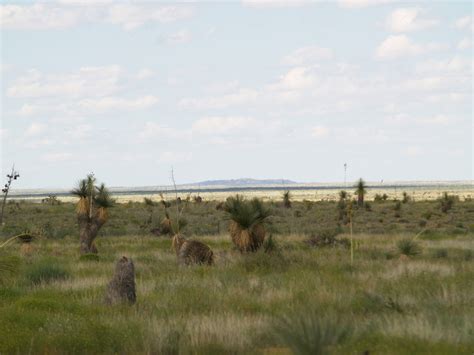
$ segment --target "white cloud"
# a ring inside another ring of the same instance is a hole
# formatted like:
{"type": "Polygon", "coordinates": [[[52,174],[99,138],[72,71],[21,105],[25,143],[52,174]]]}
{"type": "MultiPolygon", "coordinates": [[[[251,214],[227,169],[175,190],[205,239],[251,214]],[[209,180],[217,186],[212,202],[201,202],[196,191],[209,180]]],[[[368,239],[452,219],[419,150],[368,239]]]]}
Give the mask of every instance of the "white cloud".
{"type": "Polygon", "coordinates": [[[169,35],[165,37],[165,41],[170,44],[177,44],[186,43],[190,41],[192,36],[191,37],[191,33],[187,30],[184,29],[169,35]]]}
{"type": "Polygon", "coordinates": [[[312,2],[309,0],[242,0],[242,4],[246,7],[257,8],[263,9],[264,8],[277,8],[294,7],[298,7],[306,4],[310,4],[312,2]]]}
{"type": "Polygon", "coordinates": [[[32,123],[27,129],[25,132],[25,136],[28,137],[32,137],[37,136],[43,133],[46,129],[46,125],[38,123],[32,123]]]}
{"type": "Polygon", "coordinates": [[[135,3],[109,4],[105,0],[97,2],[81,0],[77,1],[64,1],[50,4],[42,3],[30,5],[0,5],[0,27],[7,29],[22,30],[41,30],[70,28],[85,23],[106,23],[118,25],[127,30],[132,30],[148,23],[168,23],[188,18],[193,15],[193,9],[186,5],[159,5],[152,3],[135,3]]]}
{"type": "Polygon", "coordinates": [[[311,135],[314,137],[319,138],[327,136],[329,134],[329,130],[327,127],[321,126],[316,126],[311,129],[311,135]]]}
{"type": "Polygon", "coordinates": [[[457,47],[459,50],[463,50],[470,49],[472,46],[472,39],[467,37],[465,37],[458,43],[457,47]]]}
{"type": "Polygon", "coordinates": [[[246,130],[250,130],[254,128],[258,125],[258,121],[250,117],[240,117],[208,117],[202,118],[198,120],[193,124],[192,129],[193,133],[202,134],[214,135],[225,134],[234,134],[238,131],[246,130]]]}
{"type": "Polygon", "coordinates": [[[80,12],[70,9],[57,6],[52,6],[44,4],[36,4],[32,5],[0,5],[0,28],[21,30],[42,29],[61,29],[71,27],[75,25],[79,22],[82,15],[80,12]]]}
{"type": "Polygon", "coordinates": [[[72,154],[64,152],[60,152],[62,153],[51,153],[45,154],[41,156],[41,160],[52,163],[69,161],[72,157],[72,154]]]}
{"type": "Polygon", "coordinates": [[[115,64],[110,66],[96,67],[81,67],[79,71],[67,74],[44,74],[39,71],[34,69],[30,70],[23,76],[14,81],[12,85],[6,90],[9,97],[22,98],[57,97],[78,97],[87,95],[94,96],[102,96],[109,95],[115,92],[119,89],[119,79],[121,75],[121,68],[115,64]]]}
{"type": "Polygon", "coordinates": [[[459,29],[464,29],[471,28],[472,30],[472,17],[468,15],[460,18],[455,21],[455,27],[459,29]]]}
{"type": "Polygon", "coordinates": [[[275,84],[270,86],[271,89],[282,90],[295,90],[304,89],[309,87],[313,85],[315,81],[315,77],[310,67],[296,67],[291,69],[286,73],[284,75],[280,76],[280,80],[275,84]]]}
{"type": "Polygon", "coordinates": [[[86,99],[82,100],[78,103],[78,107],[87,111],[100,112],[104,112],[114,110],[138,110],[147,109],[157,104],[158,102],[158,98],[152,95],[148,95],[134,99],[129,99],[117,97],[105,97],[98,99],[86,99]]]}
{"type": "Polygon", "coordinates": [[[306,46],[296,50],[282,59],[282,64],[286,65],[295,66],[300,66],[304,65],[313,64],[319,60],[323,60],[332,58],[333,54],[331,49],[322,47],[314,46],[306,46]]]}
{"type": "Polygon", "coordinates": [[[381,5],[391,3],[398,1],[399,0],[339,0],[338,2],[340,7],[347,8],[360,8],[372,6],[381,5]]]}
{"type": "Polygon", "coordinates": [[[140,80],[148,79],[153,77],[157,74],[152,70],[147,68],[143,68],[137,73],[136,78],[140,80]]]}
{"type": "Polygon", "coordinates": [[[159,162],[162,163],[175,163],[187,161],[191,160],[193,156],[192,152],[173,152],[167,151],[169,152],[164,152],[160,154],[159,158],[159,162]]]}
{"type": "Polygon", "coordinates": [[[242,88],[233,93],[219,96],[200,98],[185,98],[180,100],[179,105],[181,107],[189,109],[220,109],[225,108],[231,106],[244,104],[254,102],[257,100],[258,94],[257,90],[242,88]]]}
{"type": "Polygon", "coordinates": [[[108,8],[108,12],[104,22],[121,25],[126,30],[131,30],[141,26],[148,22],[156,22],[165,23],[174,22],[178,20],[189,18],[193,15],[193,9],[187,6],[157,6],[144,3],[145,4],[118,4],[108,8]]]}
{"type": "Polygon", "coordinates": [[[432,19],[420,18],[421,13],[422,15],[423,10],[419,8],[398,8],[389,15],[386,20],[386,26],[388,30],[395,32],[410,32],[425,29],[437,25],[439,21],[432,19]]]}
{"type": "Polygon", "coordinates": [[[467,72],[471,71],[471,60],[464,58],[460,56],[455,56],[448,60],[442,61],[444,60],[430,60],[416,65],[416,70],[418,73],[435,72],[443,72],[452,73],[467,72]]]}
{"type": "Polygon", "coordinates": [[[422,155],[423,152],[421,148],[417,146],[411,146],[404,149],[403,152],[405,155],[414,157],[422,155]]]}
{"type": "Polygon", "coordinates": [[[139,139],[143,141],[145,140],[154,139],[161,141],[167,139],[185,139],[190,138],[190,130],[181,130],[164,125],[156,122],[149,121],[145,123],[145,124],[142,130],[139,134],[139,139]]]}
{"type": "Polygon", "coordinates": [[[425,45],[413,42],[410,38],[405,35],[391,35],[381,43],[376,50],[375,54],[377,58],[382,59],[394,59],[402,57],[418,55],[429,51],[438,50],[444,47],[436,43],[430,43],[425,45]]]}

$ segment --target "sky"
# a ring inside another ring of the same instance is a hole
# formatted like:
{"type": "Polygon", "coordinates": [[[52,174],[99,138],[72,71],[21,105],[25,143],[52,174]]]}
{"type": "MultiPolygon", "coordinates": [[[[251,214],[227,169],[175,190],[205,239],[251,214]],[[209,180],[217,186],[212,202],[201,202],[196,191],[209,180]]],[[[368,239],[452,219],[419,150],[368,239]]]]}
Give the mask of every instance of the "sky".
{"type": "Polygon", "coordinates": [[[91,171],[108,186],[144,186],[170,184],[170,172],[173,167],[177,184],[216,179],[259,178],[291,179],[300,182],[343,182],[346,162],[348,182],[362,177],[368,181],[423,180],[473,180],[473,147],[472,92],[473,38],[472,5],[470,1],[401,2],[386,0],[346,0],[325,2],[250,0],[227,2],[169,2],[135,1],[53,0],[47,1],[0,1],[1,55],[0,77],[1,87],[1,168],[3,177],[14,163],[21,176],[14,184],[16,188],[69,188],[91,171]]]}

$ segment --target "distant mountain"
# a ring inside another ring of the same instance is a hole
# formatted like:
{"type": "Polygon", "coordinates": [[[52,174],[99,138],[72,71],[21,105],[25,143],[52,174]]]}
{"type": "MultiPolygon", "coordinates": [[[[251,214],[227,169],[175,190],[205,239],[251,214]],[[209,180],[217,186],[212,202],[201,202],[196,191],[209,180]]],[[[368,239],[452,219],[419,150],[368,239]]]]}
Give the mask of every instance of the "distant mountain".
{"type": "Polygon", "coordinates": [[[188,184],[194,186],[249,186],[270,185],[275,185],[298,184],[294,181],[283,179],[260,179],[242,178],[240,179],[218,180],[209,180],[196,183],[188,184]]]}

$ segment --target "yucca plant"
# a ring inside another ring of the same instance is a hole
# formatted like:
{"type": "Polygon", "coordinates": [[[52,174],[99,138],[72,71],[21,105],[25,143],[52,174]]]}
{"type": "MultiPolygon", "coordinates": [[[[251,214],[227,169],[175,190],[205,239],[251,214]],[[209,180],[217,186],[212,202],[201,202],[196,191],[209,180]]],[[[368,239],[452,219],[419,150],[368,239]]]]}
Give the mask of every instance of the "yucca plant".
{"type": "Polygon", "coordinates": [[[266,233],[264,222],[270,216],[270,212],[259,199],[255,198],[249,201],[244,199],[241,195],[237,195],[234,197],[229,197],[226,201],[224,208],[230,218],[229,231],[233,242],[240,251],[243,252],[256,251],[261,247],[264,241],[266,233]]]}
{"type": "Polygon", "coordinates": [[[110,195],[109,191],[104,184],[96,186],[96,180],[92,174],[79,182],[77,187],[70,192],[79,198],[76,209],[77,218],[80,232],[80,248],[82,254],[97,253],[97,249],[94,242],[100,229],[108,220],[108,209],[113,206],[114,202],[110,195]]]}
{"type": "Polygon", "coordinates": [[[421,253],[421,248],[419,244],[415,241],[413,239],[405,238],[398,241],[397,245],[398,251],[399,249],[400,254],[408,256],[415,256],[421,253]]]}
{"type": "Polygon", "coordinates": [[[367,187],[365,182],[361,177],[357,182],[355,186],[356,189],[355,194],[356,196],[357,194],[358,201],[358,205],[361,206],[364,204],[364,198],[367,191],[366,192],[366,187],[367,187]]]}
{"type": "Polygon", "coordinates": [[[330,353],[330,348],[338,345],[350,339],[353,334],[353,329],[348,323],[335,318],[320,315],[314,311],[306,311],[278,319],[275,324],[273,333],[277,340],[288,346],[293,354],[309,354],[320,355],[330,353]]]}
{"type": "Polygon", "coordinates": [[[291,208],[292,203],[291,202],[291,195],[289,190],[285,191],[284,190],[283,197],[283,204],[285,208],[291,208]]]}

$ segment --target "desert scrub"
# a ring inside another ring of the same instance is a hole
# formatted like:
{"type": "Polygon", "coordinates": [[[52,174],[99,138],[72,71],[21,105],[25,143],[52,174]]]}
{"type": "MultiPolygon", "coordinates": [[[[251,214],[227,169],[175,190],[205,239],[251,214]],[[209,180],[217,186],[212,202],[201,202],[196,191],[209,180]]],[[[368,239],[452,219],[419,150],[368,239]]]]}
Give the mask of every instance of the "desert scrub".
{"type": "Polygon", "coordinates": [[[275,338],[291,349],[292,353],[301,355],[310,354],[319,355],[328,354],[331,348],[336,346],[349,339],[352,334],[352,328],[344,322],[334,317],[325,316],[321,316],[318,312],[310,311],[283,317],[277,320],[274,329],[275,338]]]}
{"type": "Polygon", "coordinates": [[[421,248],[419,244],[415,241],[413,239],[405,238],[397,242],[397,248],[400,254],[402,255],[411,256],[415,256],[420,254],[421,252],[421,248]]]}
{"type": "Polygon", "coordinates": [[[70,277],[69,273],[59,262],[49,259],[44,259],[29,265],[25,273],[25,276],[28,282],[34,285],[37,285],[43,283],[48,283],[57,280],[64,280],[70,277]]]}

